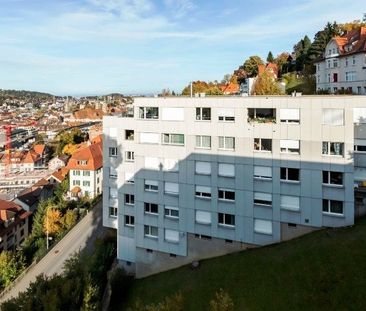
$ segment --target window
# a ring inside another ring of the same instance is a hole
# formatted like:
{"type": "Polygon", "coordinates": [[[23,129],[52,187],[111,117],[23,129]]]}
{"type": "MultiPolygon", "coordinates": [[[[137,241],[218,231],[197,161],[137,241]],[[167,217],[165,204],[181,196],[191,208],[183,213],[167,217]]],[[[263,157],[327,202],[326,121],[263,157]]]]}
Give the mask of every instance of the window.
{"type": "Polygon", "coordinates": [[[211,120],[211,108],[196,108],[196,120],[204,121],[208,121],[211,120]]]}
{"type": "Polygon", "coordinates": [[[341,172],[328,171],[324,171],[322,172],[323,178],[323,184],[328,185],[336,185],[340,186],[343,185],[343,173],[341,172]]]}
{"type": "Polygon", "coordinates": [[[134,173],[125,172],[125,183],[134,184],[134,173]]]}
{"type": "Polygon", "coordinates": [[[113,218],[117,217],[118,212],[118,208],[116,207],[109,207],[109,216],[111,217],[115,217],[113,218]]]}
{"type": "Polygon", "coordinates": [[[83,176],[90,176],[90,171],[83,171],[83,176]]]}
{"type": "Polygon", "coordinates": [[[326,125],[334,125],[338,126],[340,125],[344,125],[344,110],[342,109],[324,109],[322,110],[323,116],[323,124],[326,125]]]}
{"type": "Polygon", "coordinates": [[[234,122],[235,120],[235,113],[234,109],[228,109],[224,108],[222,109],[218,109],[218,119],[219,121],[234,122]]]}
{"type": "Polygon", "coordinates": [[[235,177],[235,166],[234,164],[220,163],[219,162],[218,171],[218,175],[224,177],[235,177]]]}
{"type": "Polygon", "coordinates": [[[327,75],[327,81],[330,82],[331,82],[331,75],[329,72],[327,75]]]}
{"type": "Polygon", "coordinates": [[[174,230],[166,229],[165,230],[165,241],[173,243],[179,243],[179,232],[174,230]]]}
{"type": "Polygon", "coordinates": [[[337,73],[333,73],[333,82],[337,83],[338,81],[338,74],[337,73]]]}
{"type": "Polygon", "coordinates": [[[259,179],[264,179],[271,180],[272,178],[272,167],[262,166],[254,166],[254,178],[259,179]]]}
{"type": "Polygon", "coordinates": [[[200,224],[209,225],[210,225],[212,221],[211,218],[211,212],[203,211],[198,211],[197,209],[195,216],[195,221],[200,224]]]}
{"type": "Polygon", "coordinates": [[[323,199],[323,206],[322,210],[324,214],[325,213],[343,215],[343,202],[341,201],[331,200],[323,199]]]}
{"type": "Polygon", "coordinates": [[[162,134],[162,142],[163,144],[178,145],[184,145],[184,134],[162,134]]]}
{"type": "Polygon", "coordinates": [[[83,186],[88,187],[90,187],[90,181],[83,181],[83,186]]]}
{"type": "Polygon", "coordinates": [[[352,58],[352,64],[355,65],[356,63],[356,59],[354,55],[352,58]]]}
{"type": "Polygon", "coordinates": [[[117,147],[109,147],[109,157],[117,157],[117,147]]]}
{"type": "Polygon", "coordinates": [[[145,168],[147,169],[160,170],[161,165],[160,160],[159,158],[155,157],[145,157],[145,168]]]}
{"type": "Polygon", "coordinates": [[[139,118],[142,119],[158,119],[159,117],[159,108],[157,107],[139,107],[139,118]]]}
{"type": "Polygon", "coordinates": [[[254,139],[254,150],[258,151],[271,152],[272,150],[272,141],[271,139],[255,138],[254,139]]]}
{"type": "Polygon", "coordinates": [[[271,206],[272,204],[272,194],[259,192],[255,192],[254,195],[254,204],[258,205],[271,206]]]}
{"type": "Polygon", "coordinates": [[[134,227],[135,223],[135,219],[134,216],[127,215],[126,214],[124,218],[125,220],[125,226],[127,226],[134,227]]]}
{"type": "Polygon", "coordinates": [[[196,138],[196,148],[210,149],[211,147],[211,136],[199,135],[197,135],[196,138]]]}
{"type": "Polygon", "coordinates": [[[175,159],[164,159],[164,165],[163,163],[164,169],[165,171],[176,172],[180,171],[179,170],[179,161],[175,159]]]}
{"type": "Polygon", "coordinates": [[[248,122],[268,123],[276,123],[276,110],[271,108],[248,108],[248,122]]]}
{"type": "Polygon", "coordinates": [[[126,151],[125,154],[125,161],[128,162],[134,162],[134,152],[132,151],[126,151]]]}
{"type": "Polygon", "coordinates": [[[74,170],[73,173],[74,176],[80,176],[80,171],[78,170],[74,170]]]}
{"type": "Polygon", "coordinates": [[[281,181],[285,181],[298,182],[300,181],[300,169],[294,168],[289,168],[281,167],[280,172],[280,177],[281,181]]]}
{"type": "Polygon", "coordinates": [[[179,194],[179,185],[178,183],[166,182],[165,183],[165,190],[164,190],[166,194],[170,194],[177,195],[179,194]]]}
{"type": "Polygon", "coordinates": [[[297,196],[281,195],[280,202],[281,209],[292,211],[299,211],[300,209],[300,198],[297,196]]]}
{"type": "Polygon", "coordinates": [[[234,227],[235,225],[235,215],[228,214],[222,213],[218,213],[218,224],[221,225],[234,227]]]}
{"type": "Polygon", "coordinates": [[[300,109],[290,108],[292,109],[283,108],[285,109],[280,109],[280,119],[281,123],[300,123],[300,109]]]}
{"type": "Polygon", "coordinates": [[[235,138],[233,137],[219,136],[219,149],[226,150],[235,150],[235,138]]]}
{"type": "Polygon", "coordinates": [[[209,175],[211,175],[211,163],[209,162],[204,162],[196,161],[195,164],[195,170],[196,174],[209,175]]]}
{"type": "Polygon", "coordinates": [[[162,120],[167,121],[184,121],[184,108],[172,108],[164,107],[166,108],[162,108],[162,120]]]}
{"type": "MultiPolygon", "coordinates": [[[[338,67],[338,59],[333,59],[333,67],[336,68],[338,67]]],[[[333,81],[336,82],[338,81],[333,81]]]]}
{"type": "Polygon", "coordinates": [[[150,214],[158,214],[158,205],[153,203],[149,203],[145,202],[144,205],[144,212],[150,214]]]}
{"type": "Polygon", "coordinates": [[[109,197],[114,199],[118,197],[118,189],[116,188],[110,188],[109,195],[109,197]]]}
{"type": "Polygon", "coordinates": [[[158,181],[152,180],[145,180],[144,187],[145,191],[149,191],[156,192],[158,191],[158,181]]]}
{"type": "Polygon", "coordinates": [[[73,185],[76,186],[80,186],[80,180],[73,180],[73,185]]]}
{"type": "Polygon", "coordinates": [[[140,135],[140,143],[153,144],[159,144],[159,141],[160,137],[159,133],[154,133],[142,132],[138,135],[140,135]]]}
{"type": "Polygon", "coordinates": [[[83,166],[87,165],[87,160],[78,160],[77,163],[79,165],[85,165],[83,166]]]}
{"type": "Polygon", "coordinates": [[[345,61],[345,65],[347,68],[348,64],[348,58],[346,58],[345,61]]]}
{"type": "Polygon", "coordinates": [[[117,170],[115,168],[111,167],[109,169],[109,177],[115,179],[118,177],[117,172],[117,170]]]}
{"type": "Polygon", "coordinates": [[[233,201],[234,203],[235,199],[235,191],[233,190],[222,189],[218,189],[218,199],[220,200],[233,201]]]}
{"type": "Polygon", "coordinates": [[[201,198],[205,198],[210,199],[211,197],[211,189],[210,187],[202,186],[196,186],[195,192],[195,196],[201,198]]]}
{"type": "Polygon", "coordinates": [[[366,152],[366,140],[362,139],[355,139],[354,142],[355,143],[354,147],[354,151],[357,152],[366,152]]]}
{"type": "Polygon", "coordinates": [[[345,78],[346,82],[351,82],[356,80],[356,72],[354,71],[350,71],[352,72],[346,72],[345,74],[345,78]]]}
{"type": "Polygon", "coordinates": [[[146,237],[153,238],[158,238],[158,227],[146,225],[144,225],[144,234],[146,237]]]}
{"type": "Polygon", "coordinates": [[[300,142],[297,140],[280,140],[280,149],[282,153],[294,153],[299,154],[300,152],[300,142]]]}
{"type": "Polygon", "coordinates": [[[134,205],[134,195],[130,194],[125,194],[125,204],[128,205],[134,205]]]}
{"type": "Polygon", "coordinates": [[[272,222],[268,220],[256,219],[254,219],[254,231],[257,233],[272,235],[272,222]]]}
{"type": "Polygon", "coordinates": [[[125,140],[133,141],[134,139],[134,130],[125,130],[125,140]]]}
{"type": "Polygon", "coordinates": [[[170,218],[178,219],[179,217],[179,209],[176,207],[169,206],[165,206],[164,211],[164,213],[165,217],[170,218]]]}
{"type": "Polygon", "coordinates": [[[322,154],[324,155],[328,155],[343,156],[344,147],[344,143],[338,142],[323,142],[322,145],[322,154]]]}

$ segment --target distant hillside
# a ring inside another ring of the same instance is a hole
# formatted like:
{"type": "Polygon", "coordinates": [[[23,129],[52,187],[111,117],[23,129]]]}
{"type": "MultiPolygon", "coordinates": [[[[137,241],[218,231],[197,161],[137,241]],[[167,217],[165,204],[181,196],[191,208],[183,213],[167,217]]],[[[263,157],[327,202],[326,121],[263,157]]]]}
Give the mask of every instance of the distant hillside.
{"type": "Polygon", "coordinates": [[[53,98],[53,95],[51,94],[39,92],[22,90],[4,90],[0,89],[0,97],[5,98],[12,97],[10,98],[15,98],[23,100],[48,100],[53,98]]]}

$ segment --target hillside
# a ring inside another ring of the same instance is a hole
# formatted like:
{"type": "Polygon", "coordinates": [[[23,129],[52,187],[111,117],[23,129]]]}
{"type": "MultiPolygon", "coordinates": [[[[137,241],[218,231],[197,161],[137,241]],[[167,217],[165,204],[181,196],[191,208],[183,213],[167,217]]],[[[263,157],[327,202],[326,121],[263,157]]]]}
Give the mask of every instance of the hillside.
{"type": "Polygon", "coordinates": [[[20,90],[4,90],[0,89],[0,97],[8,97],[20,99],[24,100],[27,99],[39,99],[43,100],[48,99],[52,99],[53,95],[46,93],[32,91],[20,90]]]}
{"type": "MultiPolygon", "coordinates": [[[[129,307],[139,298],[145,305],[163,301],[166,296],[170,296],[177,292],[183,294],[184,304],[184,310],[208,310],[209,302],[219,288],[223,288],[231,297],[237,310],[319,310],[366,310],[365,292],[366,286],[366,219],[362,219],[353,227],[347,228],[322,230],[288,242],[225,256],[209,260],[202,261],[199,269],[193,270],[187,266],[140,280],[135,281],[126,303],[129,307]]],[[[113,310],[123,310],[121,305],[113,310]]]]}

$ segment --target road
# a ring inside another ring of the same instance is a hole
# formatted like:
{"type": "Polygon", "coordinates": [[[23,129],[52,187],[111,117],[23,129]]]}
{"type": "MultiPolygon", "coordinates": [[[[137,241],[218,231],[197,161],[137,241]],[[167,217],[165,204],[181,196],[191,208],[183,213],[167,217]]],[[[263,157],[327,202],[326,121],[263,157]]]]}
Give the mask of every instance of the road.
{"type": "Polygon", "coordinates": [[[48,276],[50,276],[56,273],[61,273],[64,263],[71,255],[80,250],[91,248],[96,238],[102,236],[104,232],[104,229],[102,225],[102,202],[100,202],[54,247],[41,261],[31,268],[23,278],[8,292],[4,296],[0,298],[0,303],[18,295],[21,292],[25,291],[31,282],[35,281],[36,277],[42,273],[48,276]]]}

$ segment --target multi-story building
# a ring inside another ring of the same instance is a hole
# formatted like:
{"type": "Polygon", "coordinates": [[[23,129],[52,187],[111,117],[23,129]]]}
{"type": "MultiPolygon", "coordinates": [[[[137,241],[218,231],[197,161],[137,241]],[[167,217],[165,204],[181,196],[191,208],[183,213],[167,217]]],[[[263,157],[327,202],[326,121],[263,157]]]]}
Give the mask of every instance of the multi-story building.
{"type": "Polygon", "coordinates": [[[362,27],[358,29],[350,31],[343,37],[334,37],[327,45],[322,58],[315,62],[316,68],[316,87],[318,91],[322,90],[327,91],[330,93],[347,92],[357,94],[366,94],[366,27],[362,27]]]}
{"type": "MultiPolygon", "coordinates": [[[[366,175],[366,113],[366,97],[341,96],[263,97],[253,97],[169,98],[136,98],[134,104],[134,117],[105,116],[103,121],[104,145],[103,224],[108,227],[116,228],[118,232],[118,260],[140,277],[168,269],[197,260],[257,246],[280,242],[323,227],[337,227],[353,225],[355,212],[354,195],[355,180],[362,188],[366,175]]],[[[364,208],[363,193],[357,199],[360,208],[364,208]]]]}
{"type": "Polygon", "coordinates": [[[69,197],[72,199],[77,199],[86,196],[93,198],[100,194],[102,190],[103,170],[102,140],[98,140],[97,142],[93,143],[86,147],[78,150],[74,152],[69,160],[67,167],[69,170],[69,197]]]}

